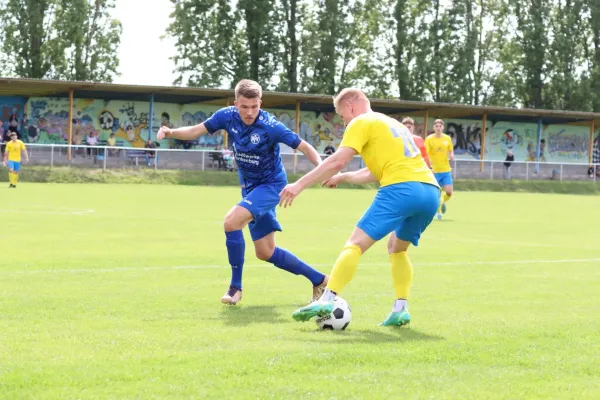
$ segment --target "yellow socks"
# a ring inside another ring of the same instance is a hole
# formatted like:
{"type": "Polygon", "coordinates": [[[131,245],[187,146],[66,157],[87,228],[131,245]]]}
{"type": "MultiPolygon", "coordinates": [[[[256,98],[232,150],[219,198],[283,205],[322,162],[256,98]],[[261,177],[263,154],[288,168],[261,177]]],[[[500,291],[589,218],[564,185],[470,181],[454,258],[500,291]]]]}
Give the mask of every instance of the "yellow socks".
{"type": "Polygon", "coordinates": [[[358,246],[354,245],[347,245],[343,250],[337,259],[333,269],[331,273],[327,287],[331,292],[340,293],[344,288],[353,278],[360,258],[362,254],[362,252],[358,246]]]}
{"type": "Polygon", "coordinates": [[[392,276],[396,299],[408,299],[409,294],[413,279],[413,270],[412,265],[406,251],[394,253],[389,256],[391,267],[392,276]]]}

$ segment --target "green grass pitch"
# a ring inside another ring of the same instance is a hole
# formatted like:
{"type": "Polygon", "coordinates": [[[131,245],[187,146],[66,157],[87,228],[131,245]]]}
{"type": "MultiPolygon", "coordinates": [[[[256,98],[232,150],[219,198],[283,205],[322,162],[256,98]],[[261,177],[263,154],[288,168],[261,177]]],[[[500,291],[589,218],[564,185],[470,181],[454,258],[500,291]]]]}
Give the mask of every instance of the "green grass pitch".
{"type": "MultiPolygon", "coordinates": [[[[215,399],[368,398],[463,399],[596,398],[600,392],[600,199],[595,196],[459,192],[449,203],[445,220],[432,222],[419,247],[410,249],[416,276],[410,301],[413,324],[407,328],[393,329],[377,327],[391,309],[393,294],[385,244],[381,242],[364,255],[355,278],[342,295],[352,306],[353,318],[347,332],[318,332],[314,323],[294,323],[290,313],[307,302],[312,289],[308,281],[256,260],[248,236],[242,305],[225,307],[218,301],[228,285],[229,276],[221,218],[239,198],[239,190],[232,188],[136,185],[74,185],[21,183],[17,190],[0,189],[2,221],[0,268],[0,399],[215,399]]],[[[328,274],[351,229],[373,198],[375,191],[309,189],[289,209],[278,212],[285,231],[278,235],[278,243],[328,274]]]]}

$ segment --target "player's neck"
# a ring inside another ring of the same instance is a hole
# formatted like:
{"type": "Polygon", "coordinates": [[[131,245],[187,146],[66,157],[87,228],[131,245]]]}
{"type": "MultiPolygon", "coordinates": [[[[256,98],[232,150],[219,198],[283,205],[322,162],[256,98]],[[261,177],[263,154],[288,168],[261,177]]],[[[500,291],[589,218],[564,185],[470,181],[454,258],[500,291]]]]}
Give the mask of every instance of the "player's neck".
{"type": "Polygon", "coordinates": [[[442,132],[437,133],[436,131],[435,136],[436,138],[440,138],[442,136],[443,132],[442,132]]]}

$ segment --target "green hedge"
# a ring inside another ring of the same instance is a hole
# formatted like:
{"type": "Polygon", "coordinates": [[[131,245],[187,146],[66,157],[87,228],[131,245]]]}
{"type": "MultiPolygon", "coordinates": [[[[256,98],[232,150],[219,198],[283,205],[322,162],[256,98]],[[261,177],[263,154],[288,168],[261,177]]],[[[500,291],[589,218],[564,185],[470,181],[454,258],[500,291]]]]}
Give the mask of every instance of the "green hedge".
{"type": "MultiPolygon", "coordinates": [[[[20,182],[69,183],[80,183],[167,184],[221,186],[235,186],[239,185],[237,173],[218,171],[160,170],[144,169],[117,169],[109,170],[62,167],[51,168],[25,165],[21,172],[20,177],[20,182]]],[[[557,181],[477,180],[457,180],[455,184],[455,190],[460,191],[528,192],[541,193],[594,194],[600,194],[600,179],[597,183],[590,181],[557,181]]],[[[347,188],[363,188],[372,189],[377,188],[376,184],[368,185],[341,185],[347,188]]],[[[0,167],[0,181],[8,182],[7,168],[0,167]]],[[[296,180],[302,175],[294,174],[289,174],[290,183],[296,180]]]]}

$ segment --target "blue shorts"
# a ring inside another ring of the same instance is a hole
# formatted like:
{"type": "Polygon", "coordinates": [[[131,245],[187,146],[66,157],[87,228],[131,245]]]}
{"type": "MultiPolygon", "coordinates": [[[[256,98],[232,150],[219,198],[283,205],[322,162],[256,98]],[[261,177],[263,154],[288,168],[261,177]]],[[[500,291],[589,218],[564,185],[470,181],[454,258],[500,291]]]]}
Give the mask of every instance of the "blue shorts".
{"type": "Polygon", "coordinates": [[[453,185],[452,173],[450,172],[444,172],[442,173],[434,173],[434,175],[438,183],[441,187],[448,185],[453,185]]]}
{"type": "Polygon", "coordinates": [[[248,225],[253,242],[258,240],[275,231],[282,231],[282,228],[276,218],[276,208],[280,200],[279,194],[285,188],[286,182],[273,184],[262,184],[255,187],[249,192],[244,188],[242,188],[242,195],[243,199],[237,205],[248,209],[255,219],[248,225]]]}
{"type": "Polygon", "coordinates": [[[8,162],[8,166],[10,170],[14,170],[15,172],[19,172],[20,170],[21,162],[11,161],[9,160],[8,162]]]}
{"type": "Polygon", "coordinates": [[[361,229],[370,237],[375,240],[380,240],[394,230],[398,239],[410,242],[417,247],[421,235],[433,219],[439,206],[440,196],[440,189],[434,185],[418,182],[405,182],[383,187],[379,189],[372,204],[363,216],[357,225],[361,229]]]}

